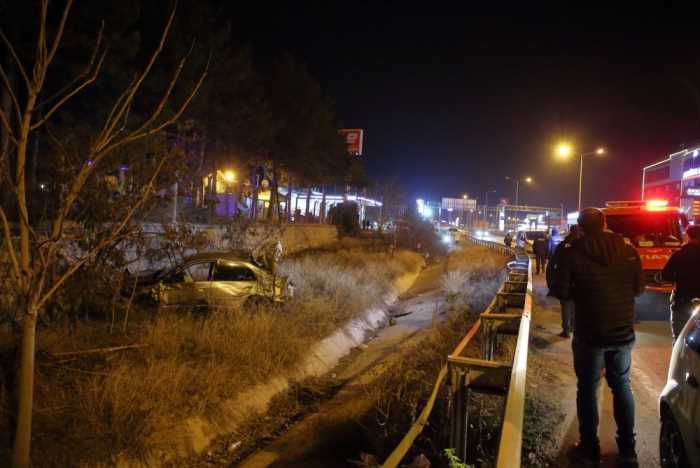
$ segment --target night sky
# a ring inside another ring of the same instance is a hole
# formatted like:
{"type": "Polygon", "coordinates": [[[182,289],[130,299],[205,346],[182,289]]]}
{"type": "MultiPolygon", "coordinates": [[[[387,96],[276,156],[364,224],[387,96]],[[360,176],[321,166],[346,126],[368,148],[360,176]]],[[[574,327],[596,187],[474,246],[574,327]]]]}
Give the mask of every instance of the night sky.
{"type": "Polygon", "coordinates": [[[481,199],[486,190],[497,189],[498,195],[513,198],[513,186],[503,176],[532,176],[536,182],[530,186],[521,185],[520,199],[523,203],[573,207],[576,199],[578,160],[561,163],[552,156],[553,145],[563,137],[585,151],[603,144],[609,153],[603,159],[586,158],[584,177],[584,205],[600,204],[605,200],[639,198],[642,166],[661,158],[684,143],[700,141],[700,30],[689,11],[613,9],[579,10],[517,10],[499,2],[499,11],[459,10],[447,3],[425,2],[414,8],[403,2],[344,2],[335,4],[238,9],[232,12],[235,37],[252,45],[255,56],[267,57],[286,49],[306,63],[327,94],[335,99],[339,118],[345,126],[365,128],[365,159],[369,174],[375,178],[397,176],[410,195],[432,198],[468,193],[481,199]]]}

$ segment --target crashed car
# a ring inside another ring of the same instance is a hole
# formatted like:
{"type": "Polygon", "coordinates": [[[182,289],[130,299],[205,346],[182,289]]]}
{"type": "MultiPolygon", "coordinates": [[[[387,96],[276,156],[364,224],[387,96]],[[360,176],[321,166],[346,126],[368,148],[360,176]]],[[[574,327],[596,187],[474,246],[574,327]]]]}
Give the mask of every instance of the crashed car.
{"type": "Polygon", "coordinates": [[[254,262],[229,253],[203,253],[190,256],[178,267],[140,274],[136,280],[138,296],[143,299],[147,298],[153,301],[160,307],[188,307],[197,308],[236,307],[242,305],[247,308],[263,304],[281,303],[293,295],[293,287],[285,278],[275,275],[254,262]]]}

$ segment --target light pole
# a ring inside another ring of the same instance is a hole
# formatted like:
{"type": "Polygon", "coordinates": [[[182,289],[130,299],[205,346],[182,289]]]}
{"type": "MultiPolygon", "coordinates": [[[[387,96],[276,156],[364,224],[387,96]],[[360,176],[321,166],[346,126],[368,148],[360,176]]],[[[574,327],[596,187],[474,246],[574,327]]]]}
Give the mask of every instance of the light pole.
{"type": "MultiPolygon", "coordinates": [[[[484,221],[488,222],[487,216],[488,206],[488,201],[489,193],[495,193],[498,191],[494,189],[493,190],[489,190],[485,192],[485,196],[484,213],[484,221]]],[[[488,228],[488,223],[487,226],[488,228]]]]}
{"type": "MultiPolygon", "coordinates": [[[[580,159],[579,164],[578,193],[578,197],[577,210],[580,211],[582,204],[582,190],[583,168],[583,164],[584,156],[595,155],[601,155],[605,154],[605,150],[601,147],[593,151],[584,152],[580,153],[579,158],[580,159]]],[[[573,149],[570,145],[563,143],[558,146],[557,151],[558,156],[562,158],[567,158],[573,153],[573,149]]]]}
{"type": "MultiPolygon", "coordinates": [[[[466,225],[465,220],[465,204],[468,197],[468,196],[466,193],[462,195],[462,197],[463,201],[461,205],[461,222],[466,225]]],[[[459,222],[458,225],[457,227],[459,227],[459,222]]]]}
{"type": "MultiPolygon", "coordinates": [[[[518,177],[505,176],[505,179],[513,181],[515,185],[515,210],[516,224],[517,221],[519,210],[518,211],[519,203],[519,186],[521,179],[522,178],[518,177]]],[[[527,183],[532,183],[533,179],[528,176],[523,178],[521,180],[527,183]]]]}

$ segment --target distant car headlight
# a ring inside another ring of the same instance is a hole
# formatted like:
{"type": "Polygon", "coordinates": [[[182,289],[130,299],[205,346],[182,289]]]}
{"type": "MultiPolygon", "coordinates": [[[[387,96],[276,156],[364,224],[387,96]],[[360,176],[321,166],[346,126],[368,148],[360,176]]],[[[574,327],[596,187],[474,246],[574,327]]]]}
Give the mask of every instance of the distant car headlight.
{"type": "Polygon", "coordinates": [[[442,240],[444,243],[448,243],[451,242],[451,237],[448,235],[443,235],[442,240]]]}

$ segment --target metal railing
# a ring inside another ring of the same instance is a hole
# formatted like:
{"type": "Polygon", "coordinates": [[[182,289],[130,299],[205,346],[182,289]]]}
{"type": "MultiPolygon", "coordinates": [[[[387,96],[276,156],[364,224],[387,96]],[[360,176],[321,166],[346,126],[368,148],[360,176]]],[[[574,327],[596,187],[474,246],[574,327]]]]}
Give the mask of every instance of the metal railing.
{"type": "Polygon", "coordinates": [[[496,463],[497,467],[518,467],[521,463],[522,441],[530,319],[532,307],[532,274],[528,256],[504,245],[471,237],[467,237],[471,243],[489,247],[513,258],[508,264],[508,275],[491,302],[457,346],[447,358],[447,364],[440,370],[429,399],[417,419],[399,444],[381,466],[387,468],[397,467],[427,423],[441,387],[449,379],[451,397],[450,414],[450,446],[461,459],[466,461],[469,446],[468,433],[469,400],[472,392],[501,395],[506,399],[496,463]],[[512,362],[508,363],[499,361],[493,358],[505,334],[517,336],[512,362]],[[478,335],[481,339],[481,359],[464,357],[463,353],[472,340],[478,335]]]}

